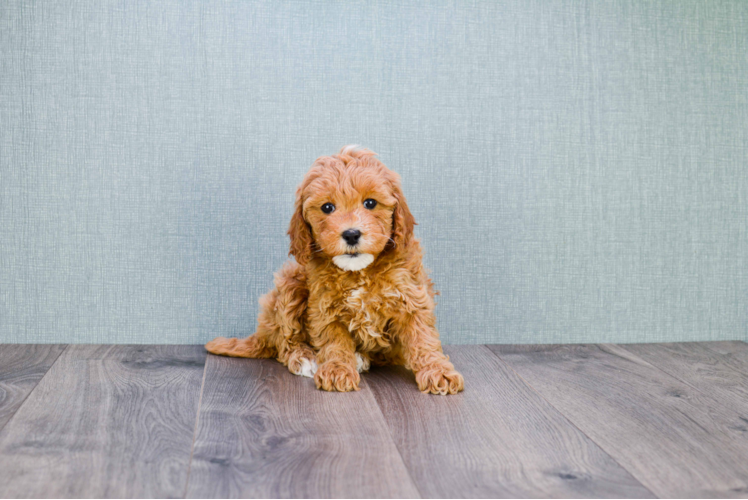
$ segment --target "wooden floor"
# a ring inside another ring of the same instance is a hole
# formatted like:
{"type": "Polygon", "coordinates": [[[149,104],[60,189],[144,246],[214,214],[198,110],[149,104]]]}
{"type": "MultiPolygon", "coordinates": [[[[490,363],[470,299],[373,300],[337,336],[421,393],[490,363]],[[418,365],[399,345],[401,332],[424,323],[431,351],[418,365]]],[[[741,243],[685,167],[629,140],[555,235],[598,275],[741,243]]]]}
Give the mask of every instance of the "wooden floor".
{"type": "Polygon", "coordinates": [[[277,362],[207,356],[201,346],[0,345],[0,497],[21,497],[748,497],[748,344],[741,342],[666,344],[542,346],[452,346],[445,349],[466,380],[466,392],[449,398],[419,394],[412,375],[401,368],[376,369],[364,376],[360,392],[346,394],[318,392],[310,379],[293,376],[277,362]]]}

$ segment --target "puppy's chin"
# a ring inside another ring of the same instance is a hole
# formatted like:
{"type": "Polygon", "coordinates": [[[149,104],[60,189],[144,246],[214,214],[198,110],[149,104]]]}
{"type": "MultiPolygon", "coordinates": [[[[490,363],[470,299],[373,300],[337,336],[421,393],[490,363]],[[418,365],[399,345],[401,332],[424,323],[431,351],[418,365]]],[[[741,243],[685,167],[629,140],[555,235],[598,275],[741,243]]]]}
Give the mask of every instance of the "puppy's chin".
{"type": "Polygon", "coordinates": [[[359,271],[365,268],[373,262],[374,258],[372,254],[365,253],[355,254],[356,255],[349,254],[339,255],[332,258],[334,264],[341,269],[345,271],[359,271]]]}

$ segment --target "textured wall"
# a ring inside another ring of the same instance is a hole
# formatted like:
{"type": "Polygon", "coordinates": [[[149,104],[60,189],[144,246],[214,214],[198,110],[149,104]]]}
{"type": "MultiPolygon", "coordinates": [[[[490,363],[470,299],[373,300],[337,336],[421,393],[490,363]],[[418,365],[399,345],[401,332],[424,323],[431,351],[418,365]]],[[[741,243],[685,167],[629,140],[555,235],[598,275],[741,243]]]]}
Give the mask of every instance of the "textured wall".
{"type": "Polygon", "coordinates": [[[748,1],[639,1],[303,2],[93,1],[63,0],[47,2],[4,0],[0,5],[0,342],[109,342],[198,343],[219,335],[243,335],[253,332],[258,299],[287,253],[286,231],[295,186],[313,160],[351,142],[369,146],[402,177],[441,297],[437,316],[446,342],[604,342],[748,339],[748,1]]]}

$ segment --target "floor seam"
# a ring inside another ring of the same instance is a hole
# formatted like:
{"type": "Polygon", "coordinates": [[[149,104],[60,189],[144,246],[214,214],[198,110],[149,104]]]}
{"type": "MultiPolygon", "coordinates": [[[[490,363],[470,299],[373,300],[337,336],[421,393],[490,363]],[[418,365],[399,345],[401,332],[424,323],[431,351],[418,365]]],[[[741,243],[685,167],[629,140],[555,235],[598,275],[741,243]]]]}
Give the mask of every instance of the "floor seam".
{"type": "Polygon", "coordinates": [[[516,371],[512,365],[487,345],[482,345],[502,362],[525,384],[544,401],[556,411],[572,426],[593,443],[607,456],[624,470],[645,489],[651,493],[654,498],[662,498],[655,493],[638,478],[635,474],[622,464],[614,457],[599,443],[585,432],[563,412],[547,399],[532,385],[516,371]]]}
{"type": "Polygon", "coordinates": [[[193,459],[196,440],[198,430],[200,413],[202,404],[202,400],[207,372],[208,362],[210,355],[208,355],[205,361],[199,397],[197,407],[195,426],[194,428],[193,437],[188,465],[185,488],[183,498],[186,498],[188,492],[190,480],[192,463],[193,459]]]}
{"type": "Polygon", "coordinates": [[[16,409],[7,421],[0,428],[1,433],[6,426],[14,419],[18,412],[23,406],[29,398],[37,389],[52,368],[59,360],[64,352],[66,352],[70,344],[65,344],[63,349],[59,353],[53,362],[47,369],[39,380],[29,393],[23,399],[16,409]]]}
{"type": "MultiPolygon", "coordinates": [[[[679,376],[670,372],[665,369],[650,362],[640,356],[636,353],[626,348],[624,344],[614,344],[634,356],[635,356],[643,362],[656,369],[668,376],[684,384],[721,407],[740,416],[740,411],[725,405],[703,390],[693,385],[679,376]]],[[[726,365],[742,375],[747,375],[747,374],[731,366],[726,365]]],[[[721,357],[724,356],[719,353],[706,348],[711,352],[717,356],[721,357]]]]}
{"type": "MultiPolygon", "coordinates": [[[[730,357],[724,354],[709,347],[710,342],[703,342],[704,348],[713,353],[721,359],[723,359],[728,366],[739,373],[748,376],[748,366],[744,370],[742,366],[742,363],[740,363],[740,367],[736,367],[729,364],[731,360],[730,357]]],[[[740,342],[745,344],[745,342],[741,341],[735,341],[740,342]]],[[[741,360],[735,360],[739,362],[741,360]]]]}
{"type": "Polygon", "coordinates": [[[418,485],[414,479],[408,466],[401,452],[399,447],[395,441],[395,437],[389,424],[388,423],[380,404],[372,388],[370,383],[367,383],[367,388],[371,396],[374,400],[382,418],[382,421],[386,428],[392,444],[401,460],[405,471],[418,494],[421,499],[425,498],[418,485]]]}

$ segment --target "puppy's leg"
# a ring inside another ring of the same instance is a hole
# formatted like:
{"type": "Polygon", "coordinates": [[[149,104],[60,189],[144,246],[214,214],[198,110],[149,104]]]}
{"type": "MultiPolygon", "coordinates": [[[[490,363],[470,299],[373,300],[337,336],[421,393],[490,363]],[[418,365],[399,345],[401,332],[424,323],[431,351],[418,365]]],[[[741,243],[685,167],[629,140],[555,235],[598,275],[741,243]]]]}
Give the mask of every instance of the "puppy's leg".
{"type": "Polygon", "coordinates": [[[275,358],[288,367],[291,372],[298,375],[313,376],[316,366],[315,354],[307,342],[304,324],[304,317],[307,304],[308,292],[303,268],[296,263],[287,263],[275,276],[275,288],[260,299],[260,309],[257,332],[245,340],[217,338],[206,345],[206,349],[211,353],[231,356],[257,358],[275,358]]]}
{"type": "Polygon", "coordinates": [[[309,345],[306,331],[305,318],[309,294],[306,283],[305,269],[297,264],[287,264],[275,275],[276,294],[267,300],[263,307],[268,313],[268,321],[278,332],[277,344],[278,348],[278,361],[287,366],[293,374],[309,377],[313,377],[317,369],[316,356],[314,351],[309,345]]]}
{"type": "Polygon", "coordinates": [[[275,318],[276,312],[274,308],[279,294],[277,288],[260,298],[260,313],[258,319],[258,325],[256,333],[244,339],[218,337],[205,345],[207,351],[213,354],[236,357],[251,358],[274,358],[279,356],[279,351],[285,348],[284,342],[275,318]]]}
{"type": "Polygon", "coordinates": [[[359,390],[360,375],[357,369],[356,346],[349,332],[341,323],[336,322],[315,330],[319,333],[312,336],[313,345],[318,348],[318,357],[319,366],[314,377],[317,388],[329,391],[336,391],[345,392],[359,390]]]}
{"type": "Polygon", "coordinates": [[[446,395],[462,391],[464,387],[463,377],[455,370],[453,365],[443,353],[438,333],[435,327],[435,320],[431,311],[423,310],[398,318],[399,336],[402,343],[402,353],[407,366],[414,371],[419,390],[426,393],[446,395]]]}

